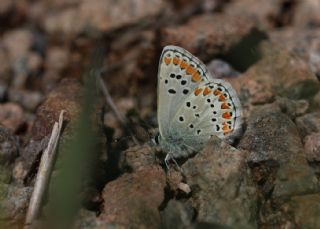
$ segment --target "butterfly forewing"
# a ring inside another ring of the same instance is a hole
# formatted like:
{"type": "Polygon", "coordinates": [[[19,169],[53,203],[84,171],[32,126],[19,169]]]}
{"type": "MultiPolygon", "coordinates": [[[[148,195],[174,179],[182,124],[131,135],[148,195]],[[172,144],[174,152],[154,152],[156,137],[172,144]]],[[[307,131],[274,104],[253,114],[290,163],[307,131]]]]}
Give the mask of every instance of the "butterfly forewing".
{"type": "Polygon", "coordinates": [[[172,129],[171,127],[172,119],[176,114],[182,103],[188,96],[199,84],[205,80],[205,67],[200,61],[185,50],[179,47],[173,46],[166,46],[163,51],[160,60],[158,74],[158,116],[159,130],[162,137],[165,138],[172,135],[172,129]]]}

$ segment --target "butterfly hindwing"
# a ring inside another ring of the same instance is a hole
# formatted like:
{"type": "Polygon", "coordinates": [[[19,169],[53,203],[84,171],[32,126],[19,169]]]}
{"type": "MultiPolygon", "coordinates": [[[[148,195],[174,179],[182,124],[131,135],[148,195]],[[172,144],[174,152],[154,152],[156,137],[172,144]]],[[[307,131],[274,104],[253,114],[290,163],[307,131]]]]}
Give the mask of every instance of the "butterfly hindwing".
{"type": "Polygon", "coordinates": [[[234,132],[240,128],[241,117],[241,113],[239,113],[239,101],[235,99],[230,90],[233,90],[230,85],[223,81],[218,80],[216,81],[206,82],[201,84],[193,90],[181,105],[172,121],[172,129],[178,130],[177,135],[181,135],[185,142],[184,144],[188,144],[193,143],[194,138],[198,143],[207,142],[212,135],[215,135],[222,139],[227,139],[233,136],[234,132]]]}

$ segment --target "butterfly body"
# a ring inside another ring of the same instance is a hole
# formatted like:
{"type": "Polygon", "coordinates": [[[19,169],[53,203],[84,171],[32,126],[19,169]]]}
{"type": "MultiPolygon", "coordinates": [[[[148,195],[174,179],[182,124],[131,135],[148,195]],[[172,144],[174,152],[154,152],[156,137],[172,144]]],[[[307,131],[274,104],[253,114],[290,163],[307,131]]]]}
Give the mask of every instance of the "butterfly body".
{"type": "Polygon", "coordinates": [[[204,64],[197,58],[181,47],[173,46],[166,46],[161,54],[158,73],[158,112],[159,134],[159,144],[163,151],[171,155],[175,158],[182,157],[186,157],[195,152],[199,151],[207,143],[211,136],[215,135],[222,139],[231,141],[241,130],[241,107],[239,99],[229,83],[219,79],[214,79],[207,70],[204,64]]]}

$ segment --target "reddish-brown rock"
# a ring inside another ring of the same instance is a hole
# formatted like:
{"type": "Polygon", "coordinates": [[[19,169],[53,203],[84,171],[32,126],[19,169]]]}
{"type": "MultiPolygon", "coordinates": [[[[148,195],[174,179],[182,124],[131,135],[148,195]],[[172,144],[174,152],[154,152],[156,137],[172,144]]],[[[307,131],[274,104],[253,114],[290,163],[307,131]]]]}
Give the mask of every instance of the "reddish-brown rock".
{"type": "Polygon", "coordinates": [[[120,167],[123,170],[128,167],[130,170],[137,171],[152,167],[156,164],[156,158],[155,153],[152,147],[146,145],[144,146],[138,146],[132,147],[123,152],[121,156],[122,156],[120,162],[120,167]]]}
{"type": "Polygon", "coordinates": [[[91,28],[92,31],[96,31],[107,32],[127,26],[137,24],[143,20],[155,20],[156,18],[161,12],[165,5],[164,1],[156,0],[149,1],[151,0],[136,1],[132,0],[126,1],[98,0],[91,1],[81,1],[73,7],[65,8],[62,10],[57,8],[49,14],[47,16],[44,21],[45,30],[49,33],[61,33],[68,36],[77,34],[91,28]]]}
{"type": "Polygon", "coordinates": [[[240,42],[241,39],[246,36],[254,29],[254,22],[246,17],[227,16],[223,14],[216,14],[212,15],[203,15],[193,18],[187,23],[178,27],[174,26],[163,29],[161,36],[162,40],[161,44],[164,46],[169,44],[181,46],[204,61],[213,56],[219,54],[225,54],[233,46],[240,42]]]}
{"type": "Polygon", "coordinates": [[[313,133],[307,136],[306,137],[304,140],[305,144],[304,145],[305,153],[308,160],[309,161],[315,161],[320,162],[320,132],[316,132],[318,133],[313,133]]]}
{"type": "Polygon", "coordinates": [[[232,16],[232,17],[237,16],[246,16],[250,18],[256,25],[256,26],[260,27],[264,29],[271,29],[276,25],[277,19],[281,14],[281,8],[282,6],[279,0],[273,1],[268,1],[270,0],[265,1],[245,0],[239,1],[233,1],[225,6],[225,10],[226,14],[232,16]]]}
{"type": "Polygon", "coordinates": [[[35,140],[42,139],[42,138],[51,134],[53,124],[59,119],[59,115],[62,110],[66,111],[65,115],[65,119],[68,123],[70,120],[74,121],[78,114],[80,107],[81,87],[80,83],[75,80],[70,79],[66,79],[61,82],[57,87],[48,94],[45,100],[37,110],[37,116],[33,128],[32,133],[32,138],[35,140]]]}
{"type": "Polygon", "coordinates": [[[18,130],[24,123],[25,120],[24,113],[21,107],[18,105],[14,103],[7,103],[3,104],[0,104],[0,124],[1,124],[7,128],[11,129],[14,132],[18,130]]]}
{"type": "Polygon", "coordinates": [[[141,228],[160,228],[160,215],[158,209],[164,198],[164,190],[166,183],[166,179],[164,171],[158,165],[144,170],[140,170],[130,174],[125,174],[113,181],[107,184],[104,189],[102,194],[104,201],[103,208],[99,219],[106,222],[110,223],[123,225],[124,227],[141,228]]]}
{"type": "Polygon", "coordinates": [[[304,27],[312,25],[320,25],[320,17],[319,13],[320,9],[320,2],[317,0],[307,0],[303,1],[297,1],[294,9],[293,20],[293,24],[297,27],[304,27]]]}
{"type": "Polygon", "coordinates": [[[320,34],[320,30],[316,28],[304,28],[301,32],[301,30],[294,27],[290,27],[288,28],[284,28],[279,30],[271,31],[269,32],[270,38],[274,43],[282,44],[286,48],[294,53],[299,57],[303,59],[309,65],[312,72],[317,75],[318,79],[320,76],[320,43],[319,39],[320,34]]]}
{"type": "Polygon", "coordinates": [[[59,120],[60,111],[65,110],[64,119],[68,125],[64,130],[64,134],[71,134],[71,123],[74,123],[78,115],[80,108],[81,87],[79,82],[71,79],[67,79],[62,81],[60,85],[51,92],[37,110],[36,121],[35,119],[31,133],[31,140],[24,150],[21,150],[21,155],[15,163],[15,169],[14,176],[18,183],[25,180],[30,173],[34,171],[34,167],[37,163],[42,151],[46,148],[48,141],[52,131],[53,124],[59,120]]]}

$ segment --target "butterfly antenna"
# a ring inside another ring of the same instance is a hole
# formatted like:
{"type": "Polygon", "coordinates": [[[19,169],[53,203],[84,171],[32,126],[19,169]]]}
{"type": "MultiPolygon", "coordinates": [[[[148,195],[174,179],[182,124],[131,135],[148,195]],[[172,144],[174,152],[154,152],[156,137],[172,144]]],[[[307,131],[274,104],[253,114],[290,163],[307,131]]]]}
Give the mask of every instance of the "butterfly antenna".
{"type": "Polygon", "coordinates": [[[115,116],[119,121],[123,127],[124,128],[126,129],[131,136],[132,139],[135,144],[140,145],[140,143],[134,135],[134,133],[128,124],[130,124],[129,123],[125,116],[122,115],[118,110],[115,104],[114,103],[112,98],[107,87],[107,86],[101,76],[103,74],[101,74],[102,72],[99,73],[97,77],[98,83],[107,103],[111,109],[115,116]]]}

